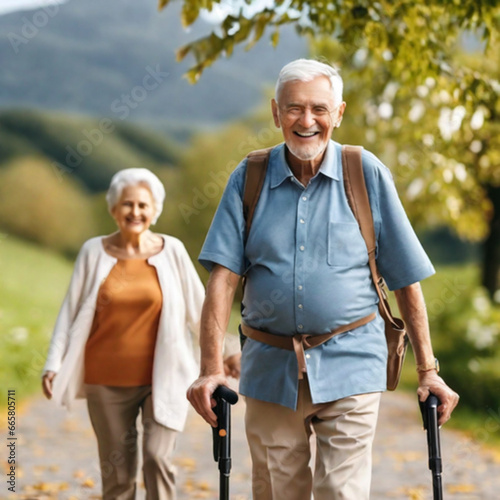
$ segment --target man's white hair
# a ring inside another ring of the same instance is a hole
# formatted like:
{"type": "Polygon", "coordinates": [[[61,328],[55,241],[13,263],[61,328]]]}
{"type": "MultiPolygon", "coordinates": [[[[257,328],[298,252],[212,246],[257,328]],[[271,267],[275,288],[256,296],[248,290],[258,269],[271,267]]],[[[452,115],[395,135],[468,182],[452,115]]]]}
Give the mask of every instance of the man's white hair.
{"type": "Polygon", "coordinates": [[[334,67],[328,64],[316,60],[308,59],[297,59],[284,66],[281,70],[275,88],[275,99],[279,104],[279,97],[285,83],[296,80],[304,82],[308,82],[319,76],[325,76],[329,79],[334,97],[335,106],[339,106],[342,102],[343,82],[338,70],[334,67]]]}
{"type": "Polygon", "coordinates": [[[106,195],[106,199],[110,213],[120,199],[124,188],[129,186],[144,185],[150,190],[153,198],[155,213],[152,219],[152,224],[155,224],[162,211],[165,197],[165,190],[163,185],[157,176],[149,170],[144,168],[128,168],[117,172],[113,176],[108,190],[106,195]]]}

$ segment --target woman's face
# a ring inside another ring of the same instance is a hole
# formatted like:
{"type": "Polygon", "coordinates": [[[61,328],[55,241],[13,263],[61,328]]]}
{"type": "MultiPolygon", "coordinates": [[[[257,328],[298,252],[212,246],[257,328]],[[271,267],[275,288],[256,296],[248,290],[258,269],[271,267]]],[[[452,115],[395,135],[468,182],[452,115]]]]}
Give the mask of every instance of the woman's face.
{"type": "Polygon", "coordinates": [[[112,209],[111,213],[117,224],[121,233],[140,234],[148,229],[155,214],[154,201],[151,193],[149,189],[143,185],[133,185],[131,186],[126,186],[123,190],[120,198],[116,205],[112,209]]]}

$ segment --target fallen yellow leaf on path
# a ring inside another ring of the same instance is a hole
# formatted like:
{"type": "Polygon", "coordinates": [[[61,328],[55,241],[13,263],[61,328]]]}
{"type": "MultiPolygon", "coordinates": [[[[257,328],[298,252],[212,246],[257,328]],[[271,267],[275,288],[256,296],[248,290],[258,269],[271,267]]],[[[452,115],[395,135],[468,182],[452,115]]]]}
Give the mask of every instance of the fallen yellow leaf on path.
{"type": "Polygon", "coordinates": [[[408,492],[408,500],[424,500],[424,491],[421,489],[410,489],[408,492]]]}
{"type": "Polygon", "coordinates": [[[205,481],[202,481],[197,484],[197,485],[199,489],[204,491],[208,491],[212,488],[211,487],[209,483],[205,481]]]}
{"type": "Polygon", "coordinates": [[[425,493],[427,488],[423,487],[407,487],[399,489],[393,493],[389,493],[388,496],[397,496],[399,499],[402,495],[406,496],[407,500],[425,500],[426,498],[425,493]]]}
{"type": "Polygon", "coordinates": [[[446,489],[450,493],[471,493],[476,491],[476,489],[475,485],[471,484],[458,484],[456,485],[448,485],[446,489]]]}
{"type": "Polygon", "coordinates": [[[193,459],[188,457],[180,457],[175,460],[176,464],[180,467],[188,471],[194,471],[196,468],[196,464],[197,464],[196,460],[193,459]]]}
{"type": "Polygon", "coordinates": [[[95,486],[95,483],[93,479],[89,478],[87,478],[82,484],[83,487],[92,488],[95,486]]]}
{"type": "Polygon", "coordinates": [[[69,484],[66,482],[61,482],[59,485],[59,489],[60,491],[64,491],[69,489],[69,484]]]}
{"type": "Polygon", "coordinates": [[[185,482],[183,486],[183,490],[191,495],[196,494],[195,498],[205,498],[204,494],[212,492],[212,487],[208,482],[204,481],[196,481],[189,477],[185,482]]]}
{"type": "Polygon", "coordinates": [[[34,485],[33,486],[34,489],[38,491],[49,491],[52,489],[52,485],[49,483],[41,482],[34,485]]]}

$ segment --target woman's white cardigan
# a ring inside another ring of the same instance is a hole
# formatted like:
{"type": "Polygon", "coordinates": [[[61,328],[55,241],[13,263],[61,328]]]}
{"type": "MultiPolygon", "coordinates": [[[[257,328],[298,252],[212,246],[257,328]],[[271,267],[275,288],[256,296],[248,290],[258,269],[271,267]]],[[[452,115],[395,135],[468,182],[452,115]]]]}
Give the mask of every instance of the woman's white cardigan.
{"type": "MultiPolygon", "coordinates": [[[[147,260],[156,269],[163,296],[163,303],[158,330],[153,368],[152,391],[154,418],[161,424],[177,431],[183,430],[188,408],[186,390],[197,375],[197,364],[194,354],[195,347],[198,343],[199,323],[205,292],[203,285],[182,242],[171,236],[161,235],[164,240],[164,249],[147,260]]],[[[53,385],[53,398],[57,403],[70,407],[75,398],[85,397],[84,376],[84,358],[85,346],[92,326],[99,288],[118,260],[105,252],[101,237],[95,237],[84,243],[78,255],[69,288],[58,316],[49,349],[44,371],[50,370],[57,373],[53,385]]]]}

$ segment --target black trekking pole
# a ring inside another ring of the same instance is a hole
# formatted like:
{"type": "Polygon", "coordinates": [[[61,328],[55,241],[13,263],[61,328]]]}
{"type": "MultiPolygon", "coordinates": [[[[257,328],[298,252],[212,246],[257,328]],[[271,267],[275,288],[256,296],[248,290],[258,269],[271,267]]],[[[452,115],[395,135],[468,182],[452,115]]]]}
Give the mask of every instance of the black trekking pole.
{"type": "Polygon", "coordinates": [[[217,403],[214,411],[217,417],[217,428],[212,427],[213,437],[213,452],[214,460],[218,463],[218,467],[220,474],[220,500],[229,500],[229,479],[231,467],[231,449],[230,445],[231,427],[231,405],[234,405],[238,400],[238,394],[225,386],[218,386],[214,392],[213,397],[217,403]]]}
{"type": "Polygon", "coordinates": [[[438,422],[438,413],[437,409],[440,404],[439,399],[431,392],[425,402],[419,402],[423,420],[424,428],[427,432],[428,454],[429,458],[428,465],[432,473],[433,495],[433,500],[443,500],[442,483],[442,465],[440,443],[440,438],[438,422]]]}

